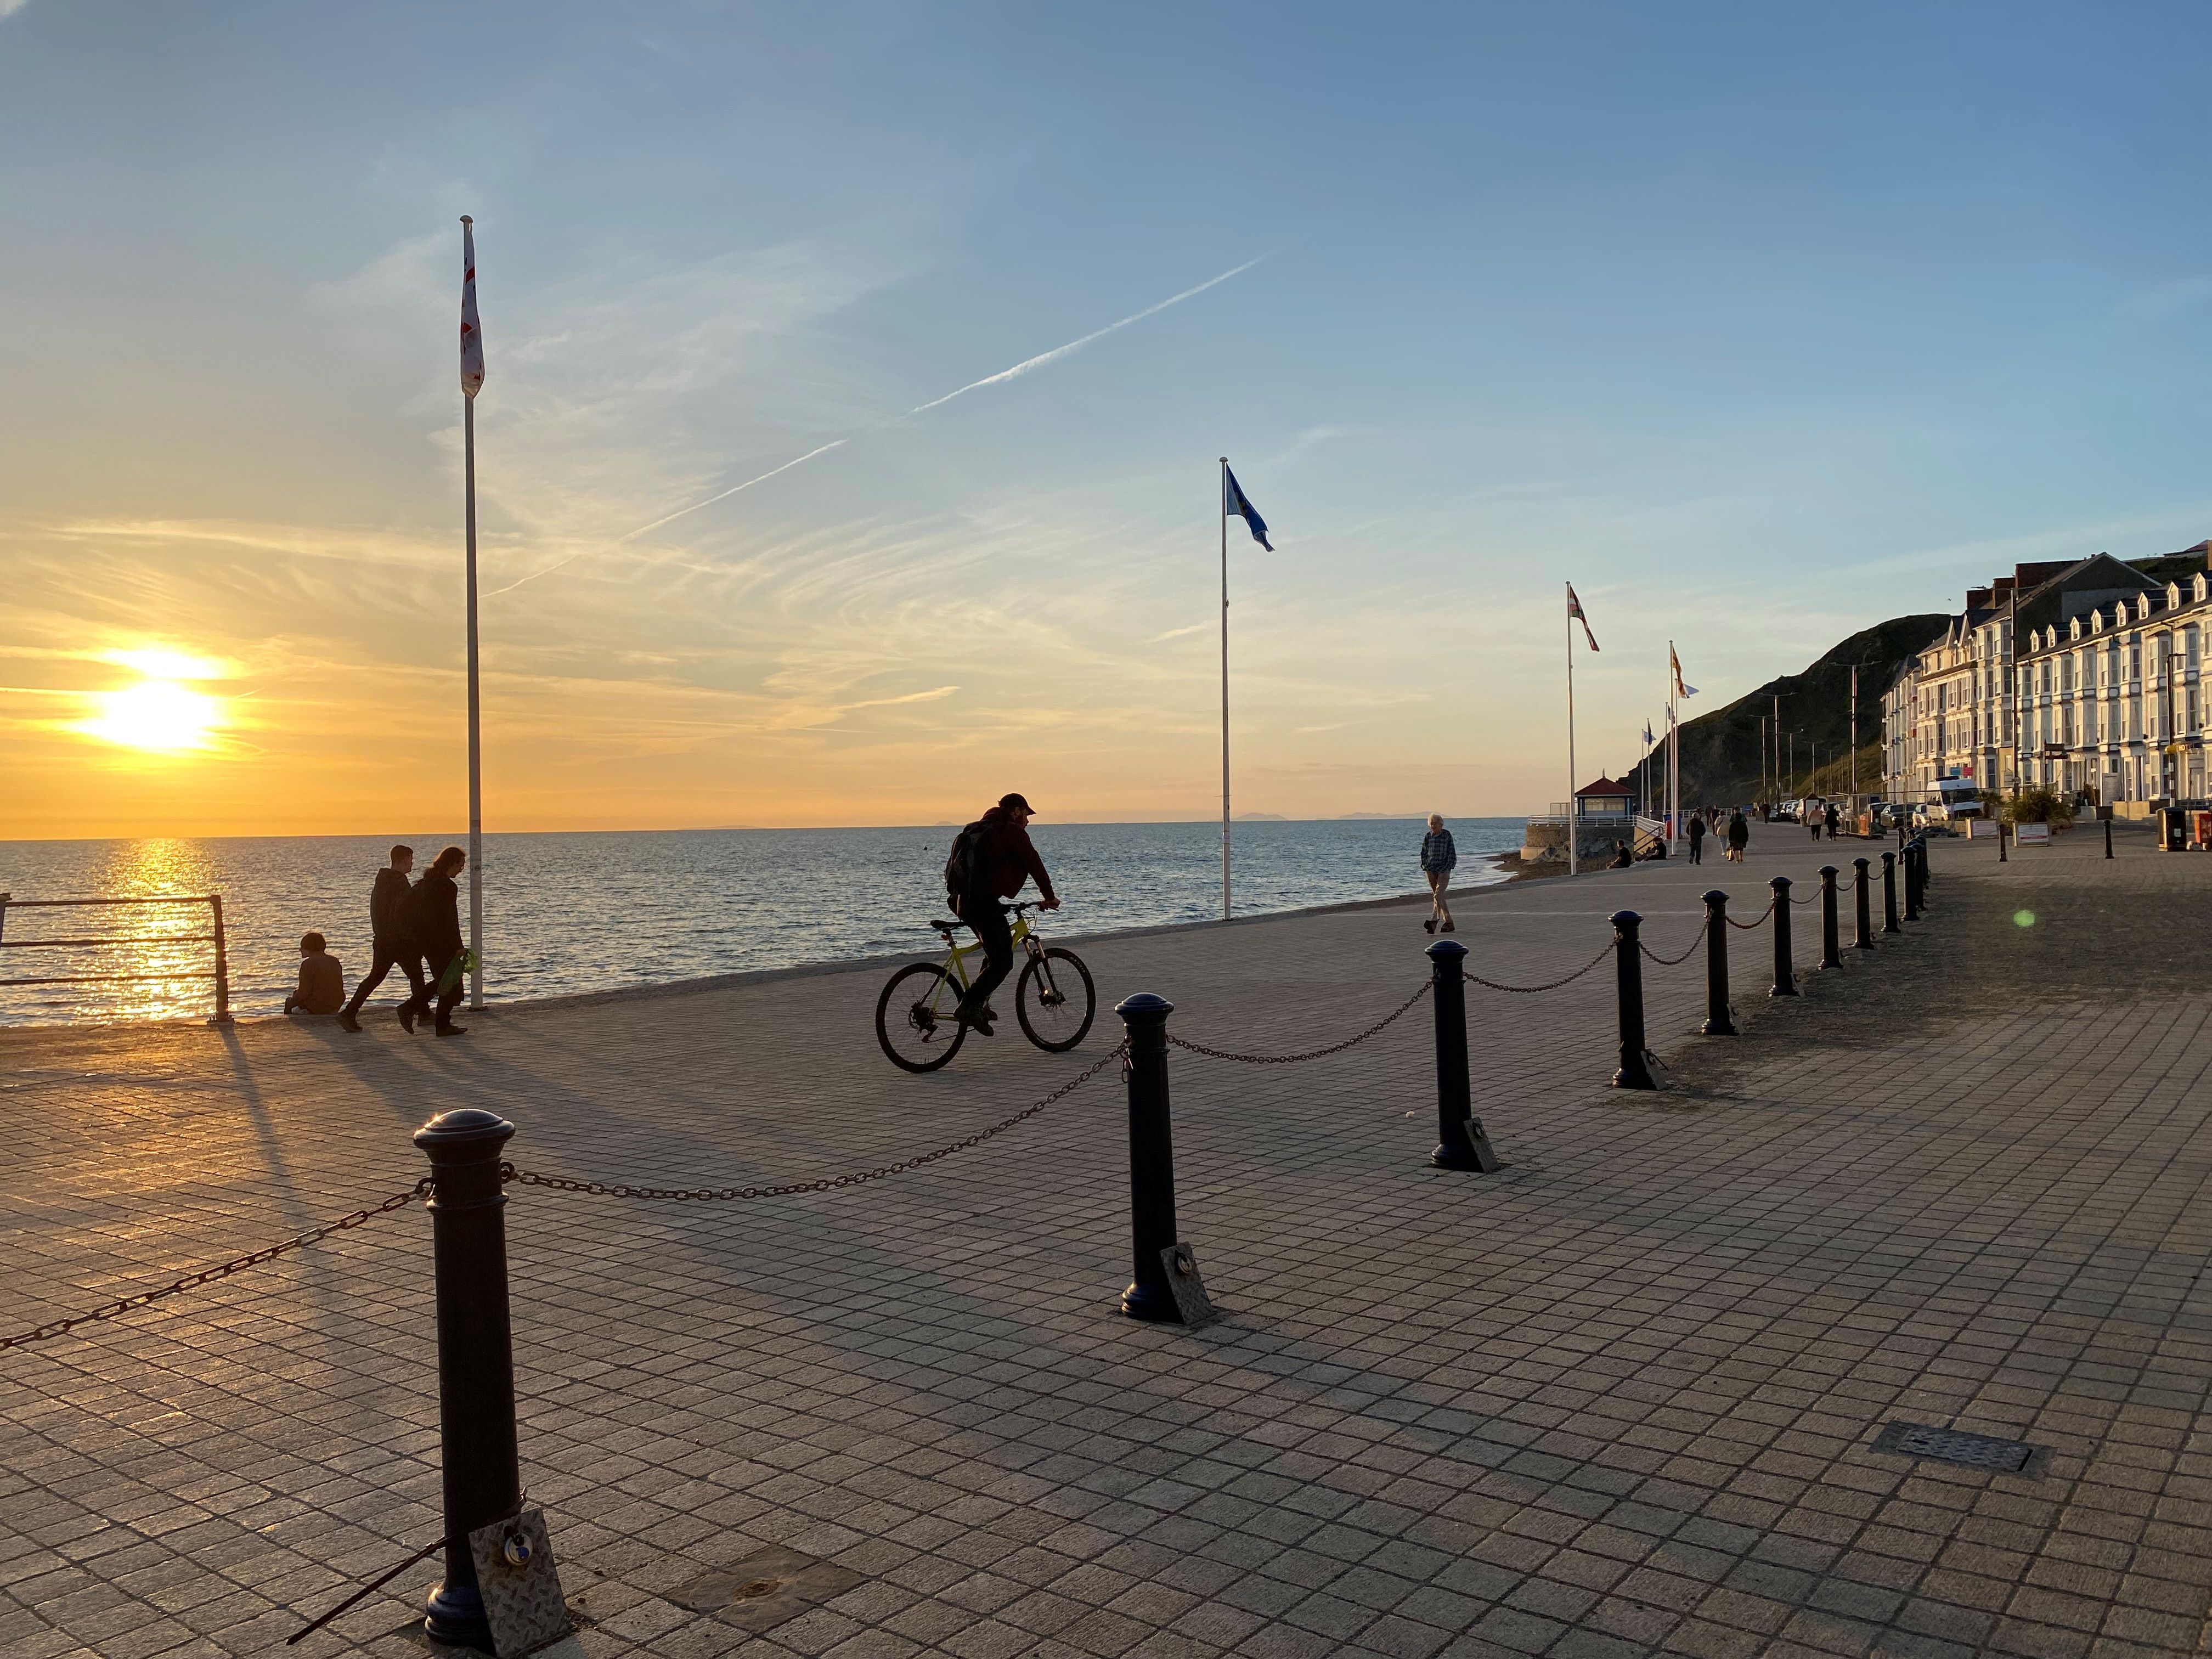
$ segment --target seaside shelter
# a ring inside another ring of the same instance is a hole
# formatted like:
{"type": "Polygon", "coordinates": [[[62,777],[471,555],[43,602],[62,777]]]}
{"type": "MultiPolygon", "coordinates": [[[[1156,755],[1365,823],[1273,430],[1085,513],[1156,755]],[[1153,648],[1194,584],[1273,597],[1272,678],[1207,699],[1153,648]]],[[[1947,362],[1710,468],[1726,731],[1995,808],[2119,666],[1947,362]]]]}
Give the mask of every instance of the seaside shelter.
{"type": "Polygon", "coordinates": [[[1629,785],[1602,775],[1596,781],[1575,791],[1574,816],[1582,820],[1618,820],[1626,823],[1632,816],[1637,793],[1629,785]]]}

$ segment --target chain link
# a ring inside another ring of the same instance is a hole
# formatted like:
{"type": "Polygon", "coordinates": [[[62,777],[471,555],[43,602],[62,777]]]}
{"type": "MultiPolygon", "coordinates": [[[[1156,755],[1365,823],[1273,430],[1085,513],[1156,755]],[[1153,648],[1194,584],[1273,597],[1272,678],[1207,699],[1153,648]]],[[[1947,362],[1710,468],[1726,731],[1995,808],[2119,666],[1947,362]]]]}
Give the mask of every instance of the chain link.
{"type": "Polygon", "coordinates": [[[1607,942],[1588,963],[1559,979],[1542,984],[1526,986],[1516,986],[1492,981],[1463,971],[1463,976],[1468,981],[1494,991],[1515,994],[1532,994],[1559,988],[1590,972],[1612,954],[1615,947],[1613,942],[1607,942]]]}
{"type": "Polygon", "coordinates": [[[731,1201],[819,1193],[856,1186],[915,1170],[979,1145],[1034,1117],[1073,1092],[1117,1060],[1125,1060],[1128,1048],[1125,1042],[1109,1051],[1077,1076],[1024,1110],[952,1144],[898,1163],[812,1181],[763,1187],[702,1188],[662,1188],[580,1181],[520,1170],[510,1163],[501,1164],[502,1182],[590,1195],[677,1201],[731,1201]]]}
{"type": "Polygon", "coordinates": [[[1710,927],[1710,916],[1680,957],[1670,958],[1661,957],[1639,938],[1639,944],[1644,955],[1656,963],[1666,967],[1678,965],[1687,959],[1704,939],[1710,927]]]}
{"type": "Polygon", "coordinates": [[[1730,927],[1747,931],[1755,928],[1773,913],[1774,904],[1771,899],[1769,906],[1749,921],[1739,921],[1733,917],[1724,917],[1730,927]]]}
{"type": "Polygon", "coordinates": [[[432,1178],[425,1176],[416,1184],[376,1204],[295,1236],[279,1243],[186,1276],[165,1286],[127,1297],[80,1315],[0,1339],[0,1352],[64,1334],[81,1325],[108,1320],[183,1291],[218,1280],[358,1226],[429,1194],[435,1189],[432,1178]]]}
{"type": "Polygon", "coordinates": [[[1379,1033],[1409,1011],[1431,988],[1431,981],[1425,981],[1410,998],[1374,1025],[1349,1038],[1327,1047],[1296,1054],[1275,1055],[1247,1054],[1210,1048],[1169,1034],[1166,1040],[1170,1045],[1211,1058],[1255,1065],[1285,1065],[1309,1061],[1346,1050],[1379,1033]]]}

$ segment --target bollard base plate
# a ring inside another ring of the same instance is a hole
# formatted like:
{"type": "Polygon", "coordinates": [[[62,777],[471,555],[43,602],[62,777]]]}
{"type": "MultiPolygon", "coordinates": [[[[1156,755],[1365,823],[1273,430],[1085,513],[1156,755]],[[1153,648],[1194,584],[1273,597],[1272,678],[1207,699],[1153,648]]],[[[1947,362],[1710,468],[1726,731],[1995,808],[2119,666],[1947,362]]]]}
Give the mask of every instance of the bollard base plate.
{"type": "Polygon", "coordinates": [[[571,1626],[555,1564],[544,1513],[533,1509],[471,1532],[468,1542],[494,1651],[501,1656],[530,1654],[569,1632],[571,1626]]]}
{"type": "Polygon", "coordinates": [[[1159,1253],[1169,1294],[1164,1298],[1153,1288],[1133,1283],[1122,1297],[1122,1311],[1129,1316],[1157,1322],[1177,1322],[1194,1328],[1211,1322],[1219,1316],[1206,1292],[1193,1249],[1181,1243],[1163,1248],[1159,1253]]]}
{"type": "Polygon", "coordinates": [[[1439,1145],[1431,1155],[1430,1163],[1435,1168],[1493,1174],[1506,1167],[1487,1139],[1480,1118],[1468,1118],[1463,1125],[1464,1146],[1448,1140],[1439,1145]]]}

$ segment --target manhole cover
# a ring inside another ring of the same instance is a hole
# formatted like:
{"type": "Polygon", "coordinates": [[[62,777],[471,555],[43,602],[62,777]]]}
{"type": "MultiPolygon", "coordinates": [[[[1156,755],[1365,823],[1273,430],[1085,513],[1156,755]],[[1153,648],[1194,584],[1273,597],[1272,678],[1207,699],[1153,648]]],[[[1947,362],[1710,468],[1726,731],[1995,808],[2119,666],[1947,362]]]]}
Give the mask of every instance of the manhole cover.
{"type": "Polygon", "coordinates": [[[1899,1422],[1887,1425],[1872,1444],[1871,1450],[1934,1460],[1965,1467],[2011,1473],[2026,1473],[2038,1449],[2022,1442],[1942,1428],[1899,1422]]]}
{"type": "Polygon", "coordinates": [[[863,1582],[859,1573],[788,1548],[771,1546],[723,1567],[709,1570],[668,1593],[668,1599],[678,1606],[754,1632],[766,1631],[831,1599],[863,1582]]]}

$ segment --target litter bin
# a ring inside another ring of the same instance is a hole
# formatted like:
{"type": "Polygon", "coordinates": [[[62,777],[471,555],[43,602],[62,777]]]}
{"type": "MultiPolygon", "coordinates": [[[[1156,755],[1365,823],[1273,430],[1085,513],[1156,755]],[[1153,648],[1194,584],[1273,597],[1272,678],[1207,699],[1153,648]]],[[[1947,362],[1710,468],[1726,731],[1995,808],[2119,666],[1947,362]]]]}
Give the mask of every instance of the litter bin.
{"type": "Polygon", "coordinates": [[[2192,840],[2194,846],[2198,848],[2212,848],[2212,811],[2198,810],[2191,812],[2192,840]]]}
{"type": "Polygon", "coordinates": [[[2164,851],[2180,851],[2186,849],[2186,815],[2182,808],[2166,807],[2159,810],[2160,829],[2160,848],[2164,851]]]}

